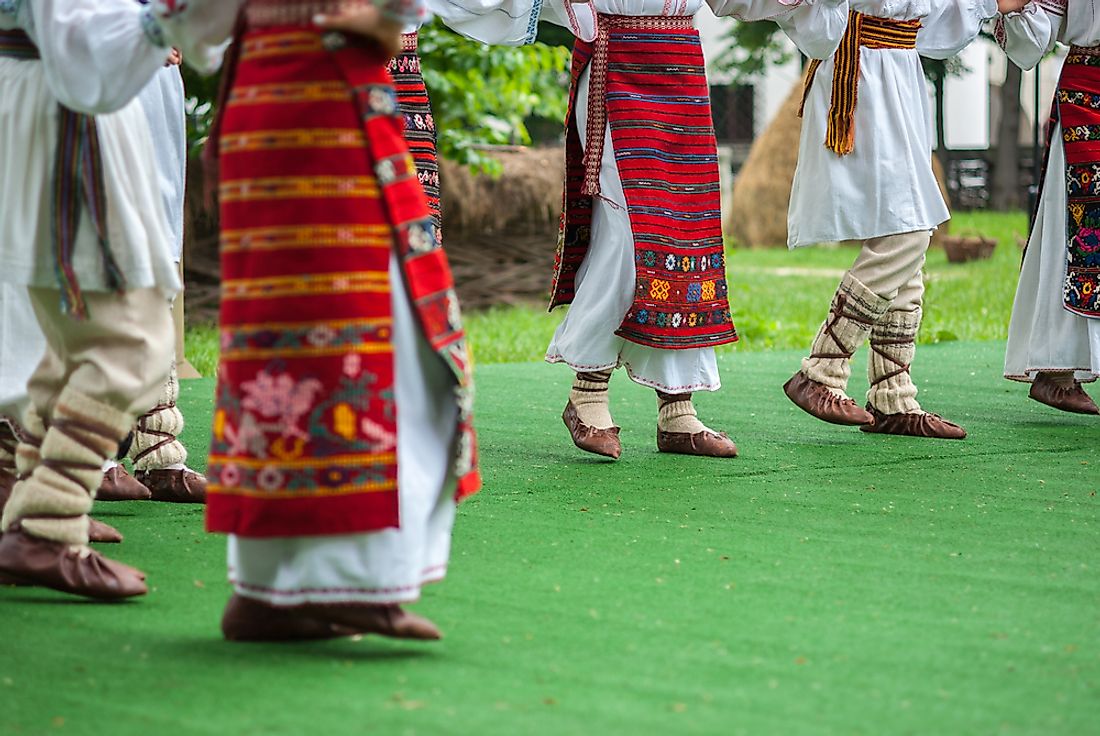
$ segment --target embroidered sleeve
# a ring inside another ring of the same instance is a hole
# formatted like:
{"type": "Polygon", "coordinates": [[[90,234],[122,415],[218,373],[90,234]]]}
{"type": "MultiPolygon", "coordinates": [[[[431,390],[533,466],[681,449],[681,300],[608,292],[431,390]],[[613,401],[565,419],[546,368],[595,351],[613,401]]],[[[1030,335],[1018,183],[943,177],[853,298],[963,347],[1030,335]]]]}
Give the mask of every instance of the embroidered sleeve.
{"type": "Polygon", "coordinates": [[[1065,20],[1066,0],[1032,0],[1018,12],[998,16],[994,29],[994,38],[1008,56],[1011,61],[1024,69],[1030,69],[1037,65],[1042,58],[1053,49],[1065,20]]]}
{"type": "Polygon", "coordinates": [[[535,42],[543,4],[543,0],[429,0],[429,11],[453,30],[469,38],[484,43],[500,45],[525,45],[535,42]]]}
{"type": "Polygon", "coordinates": [[[154,0],[144,8],[143,26],[147,35],[154,41],[179,48],[188,64],[203,72],[212,72],[219,66],[244,0],[154,0]]]}
{"type": "Polygon", "coordinates": [[[846,0],[808,0],[777,18],[776,22],[802,53],[813,59],[826,59],[834,54],[847,28],[849,15],[849,6],[846,0]]]}
{"type": "Polygon", "coordinates": [[[917,50],[923,56],[935,59],[948,59],[958,54],[976,39],[984,24],[997,15],[997,0],[933,0],[930,13],[922,19],[922,27],[917,36],[917,50]]]}
{"type": "Polygon", "coordinates": [[[98,0],[34,0],[22,3],[19,22],[33,38],[38,48],[46,81],[51,92],[63,106],[78,112],[101,114],[117,111],[130,102],[163,66],[167,56],[166,49],[143,32],[142,7],[134,2],[102,2],[98,0]]]}

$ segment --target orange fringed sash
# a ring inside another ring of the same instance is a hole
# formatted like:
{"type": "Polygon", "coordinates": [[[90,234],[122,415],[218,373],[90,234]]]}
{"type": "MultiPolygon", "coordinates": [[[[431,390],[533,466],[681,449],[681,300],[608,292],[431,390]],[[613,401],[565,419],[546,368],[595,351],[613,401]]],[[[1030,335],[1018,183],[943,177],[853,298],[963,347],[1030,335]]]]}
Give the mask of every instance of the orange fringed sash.
{"type": "MultiPolygon", "coordinates": [[[[899,21],[879,18],[851,11],[846,32],[834,57],[834,72],[825,146],[842,157],[853,151],[855,134],[854,116],[858,95],[861,47],[876,49],[915,49],[917,34],[921,27],[921,20],[899,21]]],[[[822,61],[815,58],[809,65],[806,78],[803,98],[799,113],[801,118],[808,95],[822,61]]]]}

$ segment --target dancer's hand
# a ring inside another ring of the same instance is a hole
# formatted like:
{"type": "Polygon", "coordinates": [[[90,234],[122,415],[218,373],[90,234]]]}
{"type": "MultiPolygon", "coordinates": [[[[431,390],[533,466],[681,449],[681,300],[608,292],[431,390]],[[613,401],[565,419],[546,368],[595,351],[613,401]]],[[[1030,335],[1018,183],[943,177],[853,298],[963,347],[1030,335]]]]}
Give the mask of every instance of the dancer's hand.
{"type": "Polygon", "coordinates": [[[165,67],[172,66],[181,66],[183,59],[182,54],[180,50],[176,48],[172,48],[169,56],[165,63],[165,67]]]}
{"type": "Polygon", "coordinates": [[[397,56],[401,49],[401,24],[385,17],[376,5],[361,5],[343,9],[337,13],[314,16],[313,24],[325,30],[340,31],[358,35],[376,42],[389,57],[397,56]]]}
{"type": "Polygon", "coordinates": [[[1027,4],[1029,0],[998,0],[998,9],[1000,13],[1007,14],[1021,11],[1027,4]]]}

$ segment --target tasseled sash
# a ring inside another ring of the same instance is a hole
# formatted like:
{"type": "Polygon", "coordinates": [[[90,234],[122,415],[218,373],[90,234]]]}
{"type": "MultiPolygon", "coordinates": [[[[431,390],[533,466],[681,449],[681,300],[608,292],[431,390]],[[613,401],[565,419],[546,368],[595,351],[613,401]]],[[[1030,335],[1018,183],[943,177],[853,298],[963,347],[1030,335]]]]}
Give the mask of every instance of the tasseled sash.
{"type": "MultiPolygon", "coordinates": [[[[825,146],[842,157],[853,151],[855,135],[854,115],[858,96],[861,47],[876,49],[915,49],[917,34],[921,27],[921,20],[901,21],[877,18],[852,11],[850,15],[847,30],[834,57],[834,72],[825,146]]],[[[808,68],[802,105],[803,109],[821,61],[814,59],[808,68]]]]}

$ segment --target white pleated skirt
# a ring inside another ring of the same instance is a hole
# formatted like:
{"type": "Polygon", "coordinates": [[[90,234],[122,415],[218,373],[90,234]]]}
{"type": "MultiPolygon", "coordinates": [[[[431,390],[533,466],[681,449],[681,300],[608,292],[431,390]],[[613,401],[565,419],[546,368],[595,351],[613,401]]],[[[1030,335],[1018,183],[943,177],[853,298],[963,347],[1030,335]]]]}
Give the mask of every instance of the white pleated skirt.
{"type": "Polygon", "coordinates": [[[458,412],[454,376],[422,335],[396,260],[391,260],[390,275],[393,288],[393,335],[395,355],[395,395],[398,408],[398,484],[400,504],[400,528],[359,534],[268,539],[250,539],[231,534],[228,541],[229,580],[239,594],[282,607],[310,603],[353,603],[382,604],[415,602],[424,584],[442,579],[446,572],[456,508],[452,458],[458,412]]]}
{"type": "MultiPolygon", "coordinates": [[[[717,391],[721,385],[714,348],[671,350],[644,346],[624,339],[615,334],[632,304],[636,287],[635,244],[609,127],[606,131],[600,177],[601,197],[594,200],[590,247],[576,275],[575,297],[547,350],[545,360],[551,363],[564,363],[575,371],[597,371],[624,367],[634,382],[672,394],[700,391],[717,391]]],[[[578,83],[576,111],[578,130],[586,130],[589,73],[586,69],[578,83]]]]}
{"type": "Polygon", "coordinates": [[[1005,366],[1005,378],[1029,383],[1039,371],[1073,371],[1078,381],[1094,381],[1100,373],[1100,320],[1084,317],[1064,309],[1063,289],[1067,265],[1067,201],[1065,185],[1065,156],[1060,126],[1052,136],[1053,143],[1037,218],[1028,245],[1015,298],[1009,330],[1005,366]]]}
{"type": "MultiPolygon", "coordinates": [[[[41,61],[0,60],[0,265],[0,281],[25,286],[58,288],[52,245],[51,207],[54,162],[58,131],[58,102],[49,91],[41,61]]],[[[156,153],[141,104],[137,99],[118,112],[97,117],[107,205],[108,238],[110,249],[125,276],[129,288],[161,288],[169,298],[182,288],[172,254],[172,235],[161,195],[156,153]]],[[[82,290],[107,291],[106,269],[88,216],[82,218],[72,260],[82,290]]]]}

